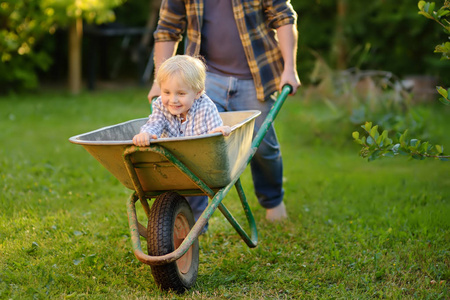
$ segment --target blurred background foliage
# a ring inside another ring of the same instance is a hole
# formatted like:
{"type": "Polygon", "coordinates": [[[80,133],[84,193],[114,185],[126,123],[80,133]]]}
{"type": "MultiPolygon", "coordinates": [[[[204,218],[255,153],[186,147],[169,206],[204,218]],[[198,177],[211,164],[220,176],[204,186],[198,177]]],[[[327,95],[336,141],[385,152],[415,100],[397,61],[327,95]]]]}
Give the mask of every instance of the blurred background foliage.
{"type": "MultiPolygon", "coordinates": [[[[19,91],[34,89],[39,86],[39,76],[51,71],[52,66],[56,63],[61,51],[67,51],[67,45],[60,47],[57,33],[66,30],[71,21],[77,18],[81,18],[87,22],[99,24],[116,21],[113,9],[123,4],[123,0],[0,0],[0,48],[1,58],[0,71],[0,92],[19,91]]],[[[67,61],[67,52],[65,56],[67,61]]]]}
{"type": "MultiPolygon", "coordinates": [[[[332,73],[317,73],[318,64],[332,71],[349,70],[379,70],[387,72],[401,79],[414,75],[430,76],[443,86],[450,86],[450,61],[443,62],[433,51],[435,45],[446,37],[441,28],[418,14],[417,1],[405,0],[394,1],[378,0],[373,1],[323,0],[306,1],[292,0],[292,4],[299,15],[298,29],[299,34],[298,68],[303,85],[317,85],[332,73]]],[[[1,92],[19,91],[36,89],[42,81],[48,80],[52,81],[65,80],[67,73],[67,26],[71,19],[81,17],[87,25],[138,27],[144,28],[148,22],[152,0],[104,0],[100,1],[50,0],[0,0],[0,47],[1,53],[0,80],[1,92]]],[[[111,37],[100,55],[106,59],[100,67],[99,73],[108,73],[103,70],[114,65],[122,54],[124,39],[111,37]]],[[[125,76],[136,72],[128,70],[134,68],[142,71],[142,67],[135,65],[144,63],[133,58],[132,53],[125,59],[121,74],[125,76]]],[[[89,40],[85,35],[83,42],[83,78],[93,62],[87,59],[90,55],[89,40]]]]}
{"type": "Polygon", "coordinates": [[[440,56],[433,53],[434,45],[446,38],[445,34],[440,27],[419,15],[416,1],[406,0],[393,1],[379,0],[374,1],[322,0],[317,0],[313,3],[304,1],[293,1],[293,5],[300,15],[299,22],[300,43],[299,48],[299,68],[302,72],[304,80],[308,80],[305,75],[310,74],[313,65],[316,61],[312,51],[319,53],[333,69],[342,69],[354,67],[364,70],[382,70],[391,72],[400,77],[411,75],[428,75],[437,77],[445,85],[450,85],[449,79],[450,64],[440,61],[440,56]]]}

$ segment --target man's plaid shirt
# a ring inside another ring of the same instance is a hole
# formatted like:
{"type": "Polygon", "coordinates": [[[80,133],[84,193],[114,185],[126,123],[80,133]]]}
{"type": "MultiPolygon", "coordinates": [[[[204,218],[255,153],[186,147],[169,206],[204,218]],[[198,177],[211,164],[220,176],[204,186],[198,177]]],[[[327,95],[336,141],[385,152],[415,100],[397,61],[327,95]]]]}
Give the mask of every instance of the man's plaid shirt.
{"type": "Polygon", "coordinates": [[[192,106],[189,110],[186,117],[186,126],[182,126],[181,120],[180,116],[172,115],[163,105],[160,96],[152,103],[152,113],[149,117],[149,120],[141,128],[140,132],[147,132],[161,138],[199,135],[206,134],[215,128],[223,125],[223,122],[215,105],[211,99],[206,94],[202,94],[199,98],[195,100],[192,106]]]}
{"type": "MultiPolygon", "coordinates": [[[[283,60],[274,29],[287,24],[297,24],[297,15],[291,5],[289,0],[232,0],[233,10],[239,33],[253,78],[255,85],[258,99],[262,101],[266,99],[278,89],[281,74],[283,70],[283,60]]],[[[186,31],[188,40],[186,54],[195,56],[199,54],[200,49],[204,2],[209,0],[162,0],[159,23],[154,35],[155,42],[174,41],[182,41],[182,34],[186,31]]]]}

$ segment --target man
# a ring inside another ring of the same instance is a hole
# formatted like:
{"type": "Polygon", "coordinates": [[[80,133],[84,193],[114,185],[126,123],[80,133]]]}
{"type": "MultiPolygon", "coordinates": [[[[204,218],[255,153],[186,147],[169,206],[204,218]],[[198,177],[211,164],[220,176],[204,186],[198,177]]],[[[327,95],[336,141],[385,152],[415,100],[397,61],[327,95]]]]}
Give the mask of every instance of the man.
{"type": "MultiPolygon", "coordinates": [[[[158,26],[154,34],[155,44],[155,73],[163,61],[175,54],[179,43],[186,32],[186,54],[194,56],[200,55],[204,57],[207,67],[206,92],[215,103],[219,111],[259,110],[263,113],[255,121],[255,134],[261,125],[273,104],[273,94],[287,83],[293,87],[291,95],[296,93],[300,83],[296,68],[297,40],[297,31],[296,27],[297,15],[288,0],[259,1],[255,0],[163,0],[161,5],[158,26]]],[[[282,186],[283,170],[281,154],[275,131],[272,124],[251,163],[251,167],[255,191],[259,202],[266,210],[266,219],[273,221],[285,219],[287,215],[283,201],[284,191],[282,186]]],[[[206,197],[188,197],[196,220],[207,205],[208,201],[206,197]]],[[[155,82],[148,95],[149,101],[154,97],[160,95],[160,88],[155,82]]]]}

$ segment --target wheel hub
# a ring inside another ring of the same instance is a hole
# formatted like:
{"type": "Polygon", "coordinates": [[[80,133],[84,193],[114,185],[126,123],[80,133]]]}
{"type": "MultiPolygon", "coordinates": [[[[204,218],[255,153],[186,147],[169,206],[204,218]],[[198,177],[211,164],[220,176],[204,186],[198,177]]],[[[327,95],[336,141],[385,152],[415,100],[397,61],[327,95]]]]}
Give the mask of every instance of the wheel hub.
{"type": "MultiPolygon", "coordinates": [[[[174,230],[173,234],[174,244],[175,250],[179,247],[186,237],[190,231],[189,224],[187,218],[182,214],[177,214],[174,224],[174,230]]],[[[178,268],[181,273],[185,274],[189,271],[192,261],[192,245],[185,254],[180,258],[176,262],[178,268]]]]}

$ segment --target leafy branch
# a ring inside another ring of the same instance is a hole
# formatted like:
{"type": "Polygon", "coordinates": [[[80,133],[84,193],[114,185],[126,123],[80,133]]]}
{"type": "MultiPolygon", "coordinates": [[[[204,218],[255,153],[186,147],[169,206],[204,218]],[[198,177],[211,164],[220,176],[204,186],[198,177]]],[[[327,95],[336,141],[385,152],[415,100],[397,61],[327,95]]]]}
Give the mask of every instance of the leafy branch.
{"type": "MultiPolygon", "coordinates": [[[[418,13],[424,16],[429,19],[433,20],[443,27],[445,33],[450,34],[450,20],[449,22],[450,14],[450,0],[445,0],[443,6],[435,11],[435,3],[433,2],[419,1],[418,4],[419,11],[418,13]]],[[[450,42],[447,42],[437,46],[436,45],[435,52],[442,53],[444,59],[450,59],[450,42]]]]}
{"type": "Polygon", "coordinates": [[[438,92],[438,93],[443,97],[438,99],[442,102],[442,103],[446,105],[450,105],[450,87],[448,90],[444,90],[446,89],[440,86],[437,86],[436,88],[438,92]]]}
{"type": "MultiPolygon", "coordinates": [[[[433,2],[419,1],[418,3],[419,13],[427,18],[435,21],[444,28],[444,32],[450,35],[450,0],[445,0],[443,6],[435,11],[435,3],[433,2]]],[[[442,59],[450,59],[450,42],[447,41],[435,47],[435,53],[442,53],[442,59]]],[[[437,88],[438,93],[443,97],[438,99],[445,105],[450,105],[450,89],[447,90],[439,85],[437,88]]]]}
{"type": "Polygon", "coordinates": [[[355,142],[361,145],[360,156],[364,158],[368,158],[368,162],[385,157],[394,157],[399,155],[408,156],[413,159],[422,160],[429,158],[437,159],[443,161],[447,161],[450,159],[450,155],[444,155],[444,147],[441,145],[433,145],[428,142],[423,142],[417,139],[408,139],[407,137],[408,131],[406,130],[403,134],[397,133],[396,143],[391,139],[389,138],[387,129],[380,134],[378,129],[378,125],[372,126],[372,122],[366,122],[362,127],[366,134],[360,138],[360,134],[357,130],[351,134],[355,142]]]}

